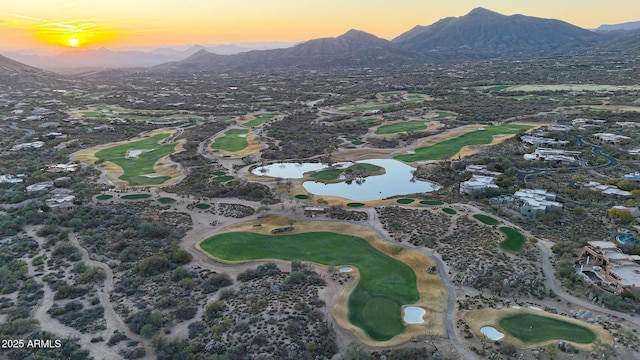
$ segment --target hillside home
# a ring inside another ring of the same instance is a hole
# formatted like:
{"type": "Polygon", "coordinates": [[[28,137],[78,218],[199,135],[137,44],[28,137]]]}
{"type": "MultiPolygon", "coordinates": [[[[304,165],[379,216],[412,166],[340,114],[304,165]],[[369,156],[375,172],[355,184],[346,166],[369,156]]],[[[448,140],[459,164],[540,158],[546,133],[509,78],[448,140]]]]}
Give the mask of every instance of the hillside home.
{"type": "Polygon", "coordinates": [[[535,218],[553,209],[563,209],[563,204],[556,201],[556,195],[543,189],[519,189],[513,196],[515,200],[514,203],[519,212],[523,215],[531,218],[535,218]]]}
{"type": "Polygon", "coordinates": [[[604,144],[609,144],[614,145],[623,144],[628,142],[632,139],[631,138],[626,136],[616,134],[608,133],[597,133],[593,135],[593,138],[597,141],[604,144]]]}
{"type": "Polygon", "coordinates": [[[473,175],[470,180],[460,183],[460,194],[470,194],[475,192],[482,191],[488,189],[498,189],[498,187],[495,183],[497,179],[496,177],[489,176],[473,175]]]}
{"type": "Polygon", "coordinates": [[[523,143],[536,146],[544,145],[547,146],[564,146],[569,143],[568,141],[552,139],[553,138],[540,137],[536,136],[524,135],[520,138],[523,143]]]}
{"type": "Polygon", "coordinates": [[[574,151],[568,151],[548,148],[538,147],[533,153],[529,154],[525,154],[523,157],[527,160],[540,160],[551,163],[555,165],[569,165],[574,163],[578,160],[572,155],[578,155],[582,152],[574,151]]]}
{"type": "Polygon", "coordinates": [[[580,273],[585,274],[585,279],[590,279],[595,281],[599,280],[605,283],[603,288],[612,290],[616,294],[620,293],[628,288],[640,289],[640,256],[624,254],[615,243],[607,241],[589,241],[583,250],[580,273]],[[595,274],[597,279],[592,278],[589,274],[595,274]]]}
{"type": "Polygon", "coordinates": [[[621,176],[622,180],[632,181],[636,182],[640,182],[640,172],[634,172],[636,173],[631,173],[621,176]]]}

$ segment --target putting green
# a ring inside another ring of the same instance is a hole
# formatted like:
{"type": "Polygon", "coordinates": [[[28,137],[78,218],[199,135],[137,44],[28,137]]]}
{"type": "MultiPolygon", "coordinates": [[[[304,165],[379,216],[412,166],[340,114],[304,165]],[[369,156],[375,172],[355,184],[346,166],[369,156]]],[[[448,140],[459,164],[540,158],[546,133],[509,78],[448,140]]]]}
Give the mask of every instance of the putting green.
{"type": "Polygon", "coordinates": [[[521,250],[525,242],[525,237],[518,231],[512,228],[508,227],[500,227],[499,230],[504,233],[508,237],[503,241],[499,245],[502,249],[510,251],[517,251],[521,250]]]}
{"type": "Polygon", "coordinates": [[[274,117],[278,114],[258,114],[260,115],[256,115],[256,118],[247,122],[243,124],[242,125],[246,127],[255,127],[261,125],[274,119],[274,117]]]}
{"type": "Polygon", "coordinates": [[[451,157],[460,151],[464,146],[475,145],[490,144],[493,140],[493,136],[507,134],[515,134],[522,130],[526,130],[532,128],[532,126],[526,125],[513,125],[487,126],[480,130],[469,132],[455,138],[443,141],[430,146],[417,148],[413,154],[406,154],[395,156],[394,159],[400,160],[406,162],[411,162],[429,160],[439,160],[445,157],[451,157]]]}
{"type": "Polygon", "coordinates": [[[96,158],[113,163],[123,170],[123,174],[117,178],[132,185],[159,185],[164,183],[172,177],[170,176],[158,176],[154,167],[161,159],[175,152],[177,143],[161,144],[162,140],[172,135],[167,132],[162,132],[141,140],[129,142],[104,149],[95,153],[96,158]]]}
{"type": "Polygon", "coordinates": [[[376,129],[375,134],[379,135],[388,134],[392,134],[410,131],[421,131],[427,129],[428,125],[428,121],[410,120],[412,121],[407,121],[390,124],[381,126],[376,129]]]}
{"type": "Polygon", "coordinates": [[[235,152],[244,149],[249,146],[246,136],[248,134],[248,130],[244,129],[231,129],[225,132],[224,136],[216,139],[211,146],[212,149],[217,150],[223,150],[231,152],[235,152]]]}
{"type": "Polygon", "coordinates": [[[487,225],[498,225],[500,222],[496,219],[492,217],[486,215],[480,214],[476,214],[472,216],[478,220],[487,225]]]}
{"type": "Polygon", "coordinates": [[[572,323],[553,318],[525,313],[520,314],[516,314],[500,319],[498,323],[504,330],[514,337],[526,343],[537,343],[552,340],[564,340],[584,344],[591,343],[596,340],[596,335],[588,328],[572,323]]]}
{"type": "Polygon", "coordinates": [[[356,267],[360,274],[360,280],[348,299],[348,316],[351,323],[360,328],[372,339],[378,341],[385,341],[405,331],[401,316],[402,305],[415,303],[420,298],[417,287],[415,272],[406,264],[381,252],[359,237],[329,232],[310,232],[281,235],[266,235],[249,232],[230,232],[215,235],[204,240],[200,245],[201,249],[212,256],[221,260],[238,262],[267,259],[293,260],[298,259],[327,265],[332,264],[347,264],[356,267]]]}

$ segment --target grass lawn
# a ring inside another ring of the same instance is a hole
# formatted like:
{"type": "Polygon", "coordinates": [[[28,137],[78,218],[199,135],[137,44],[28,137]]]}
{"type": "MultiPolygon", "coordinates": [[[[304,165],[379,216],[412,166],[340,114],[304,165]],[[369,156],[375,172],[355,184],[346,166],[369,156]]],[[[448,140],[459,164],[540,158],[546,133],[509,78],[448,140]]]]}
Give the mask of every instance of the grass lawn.
{"type": "Polygon", "coordinates": [[[249,145],[245,137],[239,136],[240,135],[246,135],[249,131],[245,129],[231,129],[226,131],[223,137],[217,138],[211,146],[212,149],[217,150],[223,150],[231,152],[239,151],[245,148],[249,145]]]}
{"type": "Polygon", "coordinates": [[[421,131],[427,129],[427,121],[411,120],[412,121],[407,121],[380,126],[374,133],[380,135],[387,134],[393,134],[402,132],[413,131],[421,131]]]}
{"type": "Polygon", "coordinates": [[[492,217],[486,215],[480,214],[476,214],[472,216],[478,220],[487,225],[498,225],[500,222],[496,219],[492,217]]]}
{"type": "Polygon", "coordinates": [[[421,203],[419,204],[432,206],[435,205],[443,205],[444,203],[445,202],[434,200],[424,200],[419,202],[421,203]]]}
{"type": "Polygon", "coordinates": [[[492,142],[494,135],[507,134],[515,134],[522,130],[530,129],[533,126],[523,125],[503,125],[499,126],[487,126],[482,130],[473,131],[462,135],[458,137],[440,142],[431,146],[418,148],[416,149],[414,154],[406,154],[395,156],[394,159],[409,162],[428,160],[439,160],[445,157],[451,157],[460,151],[463,146],[489,144],[492,142]]]}
{"type": "Polygon", "coordinates": [[[397,203],[402,204],[409,204],[415,201],[414,199],[406,198],[399,198],[401,199],[397,199],[397,203]]]}
{"type": "Polygon", "coordinates": [[[248,122],[243,124],[243,126],[250,127],[255,127],[263,124],[272,120],[277,114],[260,114],[256,116],[256,118],[248,122]]]}
{"type": "Polygon", "coordinates": [[[211,206],[211,205],[203,203],[199,203],[195,205],[195,208],[203,210],[209,209],[211,206]]]}
{"type": "Polygon", "coordinates": [[[492,91],[500,91],[510,87],[512,85],[495,85],[497,86],[492,86],[488,88],[487,89],[487,90],[492,91]]]}
{"type": "Polygon", "coordinates": [[[361,207],[366,205],[363,203],[355,202],[351,202],[346,204],[347,207],[361,207]]]}
{"type": "Polygon", "coordinates": [[[455,116],[455,114],[453,113],[442,111],[436,111],[436,117],[435,115],[434,119],[447,118],[445,117],[455,116]]]}
{"type": "Polygon", "coordinates": [[[305,194],[298,194],[294,196],[296,197],[294,198],[301,199],[309,199],[309,196],[305,194]]]}
{"type": "Polygon", "coordinates": [[[454,209],[448,208],[443,208],[442,211],[448,214],[453,215],[457,214],[457,213],[454,209]]]}
{"type": "Polygon", "coordinates": [[[226,175],[226,172],[222,171],[217,171],[210,173],[215,176],[221,176],[226,175]]]}
{"type": "Polygon", "coordinates": [[[361,328],[373,339],[379,341],[387,340],[404,331],[401,316],[401,309],[403,305],[416,302],[419,298],[414,271],[407,265],[377,250],[362,238],[329,232],[313,232],[283,235],[266,235],[247,232],[234,232],[215,235],[204,240],[200,245],[203,250],[215,257],[230,261],[246,261],[264,259],[301,260],[324,264],[349,264],[359,269],[360,280],[350,296],[348,302],[350,322],[361,328]]]}
{"type": "Polygon", "coordinates": [[[105,194],[100,195],[96,196],[96,199],[101,200],[107,200],[113,198],[113,196],[111,195],[105,194]]]}
{"type": "Polygon", "coordinates": [[[502,249],[510,251],[520,251],[525,242],[525,237],[518,231],[512,228],[508,227],[500,227],[499,230],[504,233],[508,237],[502,241],[499,245],[502,249]]]}
{"type": "Polygon", "coordinates": [[[149,194],[128,194],[130,195],[125,195],[121,197],[122,199],[129,200],[134,200],[145,199],[151,197],[151,195],[149,194]]]}
{"type": "Polygon", "coordinates": [[[338,169],[322,170],[310,176],[319,180],[334,180],[338,179],[341,174],[345,172],[351,171],[355,171],[359,169],[363,169],[369,172],[376,172],[381,170],[382,168],[378,166],[372,164],[364,163],[358,163],[348,167],[344,169],[338,169]]]}
{"type": "Polygon", "coordinates": [[[564,340],[579,343],[592,343],[596,338],[595,334],[589,329],[576,324],[552,318],[529,314],[516,314],[499,320],[499,325],[512,336],[526,343],[536,343],[551,340],[564,340]]]}
{"type": "Polygon", "coordinates": [[[171,135],[168,133],[160,133],[145,139],[116,146],[98,151],[95,155],[97,158],[114,163],[125,171],[119,178],[119,179],[127,182],[132,185],[160,185],[171,178],[168,176],[147,177],[143,175],[150,175],[155,174],[153,167],[160,159],[175,152],[176,143],[164,144],[160,144],[161,141],[171,135]],[[135,158],[127,158],[126,155],[129,150],[144,150],[135,158]]]}
{"type": "Polygon", "coordinates": [[[163,204],[168,204],[175,203],[176,201],[175,199],[167,197],[161,197],[163,198],[158,198],[157,201],[163,204]]]}

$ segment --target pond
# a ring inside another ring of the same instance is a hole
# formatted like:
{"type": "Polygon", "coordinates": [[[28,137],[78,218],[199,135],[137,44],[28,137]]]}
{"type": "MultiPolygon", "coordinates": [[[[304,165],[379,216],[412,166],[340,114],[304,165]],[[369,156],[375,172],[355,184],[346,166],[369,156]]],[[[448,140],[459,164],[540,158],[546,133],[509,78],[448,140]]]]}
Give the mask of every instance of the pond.
{"type": "Polygon", "coordinates": [[[480,329],[481,333],[491,340],[494,341],[502,339],[504,336],[504,334],[494,328],[490,326],[485,326],[480,329]]]}
{"type": "Polygon", "coordinates": [[[328,165],[320,163],[277,163],[273,164],[257,167],[251,171],[252,174],[260,176],[267,176],[285,179],[295,179],[302,178],[304,173],[313,171],[317,171],[325,169],[329,167],[328,165]]]}
{"type": "Polygon", "coordinates": [[[383,167],[386,171],[384,175],[369,176],[359,181],[332,183],[327,184],[315,181],[307,181],[302,184],[305,190],[315,195],[324,196],[335,196],[353,200],[365,201],[385,199],[389,197],[419,193],[431,192],[438,189],[438,185],[428,182],[413,179],[413,172],[414,168],[399,161],[392,159],[373,159],[357,162],[360,163],[367,163],[383,167]]]}
{"type": "Polygon", "coordinates": [[[404,312],[403,319],[406,323],[411,324],[415,324],[424,323],[423,317],[426,313],[426,310],[420,307],[410,306],[404,307],[404,312]]]}

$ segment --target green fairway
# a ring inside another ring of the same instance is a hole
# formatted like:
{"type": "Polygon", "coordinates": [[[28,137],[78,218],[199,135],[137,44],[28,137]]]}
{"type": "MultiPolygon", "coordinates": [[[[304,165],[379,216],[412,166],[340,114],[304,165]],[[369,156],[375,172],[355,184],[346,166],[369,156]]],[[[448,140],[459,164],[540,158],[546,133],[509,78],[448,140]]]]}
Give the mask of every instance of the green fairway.
{"type": "Polygon", "coordinates": [[[145,139],[111,147],[99,151],[94,155],[99,159],[111,162],[122,168],[124,172],[119,179],[127,182],[132,185],[159,185],[170,179],[170,176],[156,176],[153,167],[160,159],[175,152],[176,143],[160,144],[162,140],[170,136],[170,133],[160,133],[145,139]],[[138,155],[131,158],[127,158],[127,153],[131,151],[141,151],[138,155]]]}
{"type": "Polygon", "coordinates": [[[444,111],[436,111],[436,116],[432,118],[435,119],[437,119],[449,117],[457,115],[456,114],[444,111]]]}
{"type": "Polygon", "coordinates": [[[299,260],[325,264],[342,264],[355,266],[360,271],[360,280],[350,296],[348,302],[350,322],[363,329],[368,336],[377,341],[387,340],[402,332],[404,328],[401,317],[401,306],[416,302],[419,298],[414,271],[406,264],[380,252],[362,238],[329,232],[316,232],[282,235],[265,235],[248,232],[224,233],[207,238],[200,245],[203,250],[215,257],[229,261],[247,261],[265,259],[299,260]]]}
{"type": "Polygon", "coordinates": [[[406,198],[399,198],[401,199],[397,199],[397,203],[402,204],[410,204],[415,201],[414,199],[406,198]]]}
{"type": "Polygon", "coordinates": [[[407,121],[380,126],[374,133],[380,135],[387,134],[391,134],[404,132],[411,131],[421,131],[427,129],[428,126],[426,121],[413,120],[407,121]]]}
{"type": "Polygon", "coordinates": [[[394,159],[409,162],[429,160],[439,160],[445,157],[451,157],[460,151],[463,146],[489,144],[492,142],[493,136],[503,134],[515,134],[522,130],[530,129],[533,126],[523,125],[503,125],[499,126],[487,126],[482,130],[473,131],[462,135],[458,137],[440,142],[431,146],[418,148],[416,149],[414,154],[407,154],[395,156],[394,159]]]}
{"type": "Polygon", "coordinates": [[[203,210],[209,209],[211,206],[211,205],[203,203],[199,203],[195,205],[195,208],[203,210]]]}
{"type": "Polygon", "coordinates": [[[263,124],[272,120],[278,114],[258,114],[260,115],[256,115],[256,118],[248,122],[243,124],[243,126],[250,127],[255,127],[263,124]]]}
{"type": "Polygon", "coordinates": [[[510,251],[520,251],[525,242],[525,237],[518,231],[512,228],[508,227],[500,227],[499,230],[504,233],[508,237],[502,241],[499,245],[502,249],[510,251]]]}
{"type": "Polygon", "coordinates": [[[298,194],[294,196],[296,197],[294,198],[301,199],[309,199],[309,196],[305,194],[298,194]]]}
{"type": "Polygon", "coordinates": [[[457,214],[457,213],[454,209],[448,208],[443,208],[442,211],[448,214],[453,215],[457,214]]]}
{"type": "Polygon", "coordinates": [[[358,163],[348,167],[344,169],[338,169],[322,170],[315,173],[310,177],[321,180],[334,180],[338,179],[341,174],[345,173],[361,171],[366,170],[366,172],[379,172],[382,168],[378,166],[372,164],[364,163],[358,163]]]}
{"type": "Polygon", "coordinates": [[[107,200],[113,198],[113,196],[111,195],[105,194],[100,195],[96,196],[96,199],[99,200],[107,200]]]}
{"type": "Polygon", "coordinates": [[[589,329],[580,325],[556,319],[532,314],[516,314],[499,320],[499,325],[508,333],[518,339],[526,343],[536,343],[551,340],[564,340],[579,343],[592,343],[596,338],[595,334],[589,329]]]}
{"type": "Polygon", "coordinates": [[[431,206],[438,205],[443,205],[444,203],[445,202],[434,200],[424,200],[419,202],[421,203],[419,204],[431,206]]]}
{"type": "Polygon", "coordinates": [[[363,203],[355,202],[351,202],[346,204],[347,207],[362,207],[366,205],[363,203]]]}
{"type": "Polygon", "coordinates": [[[163,198],[159,198],[156,200],[162,204],[168,204],[175,203],[176,201],[175,199],[167,197],[161,197],[163,198]]]}
{"type": "Polygon", "coordinates": [[[487,225],[498,225],[500,222],[496,219],[492,217],[485,215],[481,214],[480,214],[473,215],[473,217],[478,220],[487,225]]]}
{"type": "Polygon", "coordinates": [[[248,143],[245,137],[249,130],[243,129],[231,129],[226,131],[223,137],[217,138],[211,146],[212,149],[217,150],[223,150],[231,152],[239,151],[247,147],[248,143]]]}
{"type": "Polygon", "coordinates": [[[149,194],[128,194],[130,195],[125,195],[121,197],[122,199],[129,200],[134,200],[145,199],[151,197],[151,195],[149,194]]]}

